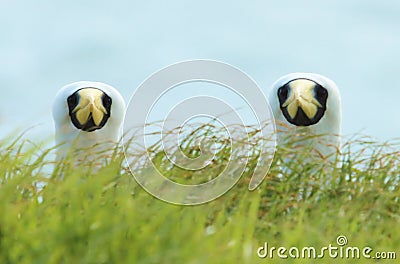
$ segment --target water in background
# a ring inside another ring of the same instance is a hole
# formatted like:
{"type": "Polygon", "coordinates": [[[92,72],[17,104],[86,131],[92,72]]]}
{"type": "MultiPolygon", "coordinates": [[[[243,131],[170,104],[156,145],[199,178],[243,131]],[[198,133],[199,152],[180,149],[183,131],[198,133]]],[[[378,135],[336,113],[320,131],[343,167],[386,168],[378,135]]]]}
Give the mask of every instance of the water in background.
{"type": "Polygon", "coordinates": [[[1,39],[0,44],[0,137],[33,126],[28,137],[50,139],[53,134],[51,111],[52,101],[58,89],[68,83],[80,80],[92,80],[105,82],[118,88],[127,101],[138,85],[153,72],[175,62],[191,59],[213,59],[229,63],[241,69],[254,78],[267,94],[272,83],[280,76],[290,72],[305,71],[321,73],[333,79],[341,89],[343,105],[343,134],[360,132],[385,140],[400,136],[398,74],[400,67],[400,2],[395,0],[381,1],[364,0],[292,1],[256,1],[236,3],[232,1],[79,1],[57,2],[48,0],[30,1],[2,1],[0,12],[1,39]]]}

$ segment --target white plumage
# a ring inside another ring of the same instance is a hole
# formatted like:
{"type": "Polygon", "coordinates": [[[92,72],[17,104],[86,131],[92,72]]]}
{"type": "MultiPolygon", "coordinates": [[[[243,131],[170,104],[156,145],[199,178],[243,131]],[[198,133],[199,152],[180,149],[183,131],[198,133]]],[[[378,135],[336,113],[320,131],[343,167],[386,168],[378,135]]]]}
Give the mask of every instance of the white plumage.
{"type": "Polygon", "coordinates": [[[280,78],[273,84],[269,99],[277,125],[278,133],[278,142],[281,143],[287,140],[301,141],[302,138],[309,138],[298,144],[306,144],[311,146],[325,157],[332,156],[336,152],[340,145],[341,121],[341,102],[339,90],[333,81],[321,75],[312,73],[291,73],[280,78]]]}
{"type": "Polygon", "coordinates": [[[58,146],[57,150],[59,159],[64,157],[70,151],[92,148],[97,145],[103,148],[112,148],[120,140],[121,132],[121,126],[124,118],[125,110],[125,104],[124,100],[118,91],[110,85],[98,82],[81,81],[66,85],[60,89],[55,98],[53,105],[53,116],[55,124],[55,141],[58,146]]]}

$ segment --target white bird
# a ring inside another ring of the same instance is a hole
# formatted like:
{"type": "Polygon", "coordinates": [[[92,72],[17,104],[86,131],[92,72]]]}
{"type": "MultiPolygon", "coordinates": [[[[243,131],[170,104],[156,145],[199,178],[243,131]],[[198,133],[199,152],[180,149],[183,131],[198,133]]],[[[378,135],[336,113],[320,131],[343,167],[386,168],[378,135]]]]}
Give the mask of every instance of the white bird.
{"type": "MultiPolygon", "coordinates": [[[[121,136],[121,126],[123,122],[125,111],[125,101],[118,91],[110,85],[98,82],[81,81],[69,84],[61,88],[55,98],[53,105],[53,115],[55,126],[55,141],[58,146],[57,153],[58,159],[65,157],[69,151],[88,149],[101,145],[102,149],[115,147],[121,136]]],[[[83,152],[83,157],[91,154],[83,152]]]]}
{"type": "Polygon", "coordinates": [[[281,143],[290,140],[299,141],[298,145],[305,144],[318,152],[320,156],[333,158],[340,146],[341,120],[341,100],[339,91],[335,83],[326,77],[318,74],[310,73],[291,73],[280,78],[273,84],[269,99],[276,123],[278,132],[278,142],[281,143]],[[301,142],[303,138],[308,138],[301,142]]]}

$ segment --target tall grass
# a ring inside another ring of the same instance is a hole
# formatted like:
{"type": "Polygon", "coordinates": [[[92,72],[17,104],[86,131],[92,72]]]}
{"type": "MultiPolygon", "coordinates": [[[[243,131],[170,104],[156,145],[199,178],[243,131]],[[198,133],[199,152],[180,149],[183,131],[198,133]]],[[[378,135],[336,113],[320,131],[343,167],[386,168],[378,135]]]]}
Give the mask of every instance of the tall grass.
{"type": "MultiPolygon", "coordinates": [[[[336,245],[336,239],[340,234],[347,237],[349,246],[370,247],[377,251],[395,251],[400,259],[400,154],[398,141],[382,144],[358,137],[344,144],[340,158],[340,166],[333,165],[328,159],[309,159],[309,151],[288,146],[279,146],[271,170],[260,187],[250,193],[248,186],[251,170],[246,170],[240,181],[225,195],[207,204],[196,206],[180,206],[169,204],[152,197],[139,187],[127,169],[122,169],[125,155],[117,150],[110,161],[99,169],[84,164],[78,165],[67,159],[59,163],[52,163],[49,158],[53,150],[43,148],[20,138],[0,142],[0,263],[237,263],[296,262],[296,258],[283,260],[277,257],[262,259],[257,256],[257,249],[266,242],[271,246],[298,247],[313,246],[317,249],[330,244],[336,245]]],[[[205,173],[189,172],[169,165],[159,146],[151,148],[151,154],[159,169],[173,180],[183,183],[197,183],[207,181],[210,176],[205,173]]],[[[221,144],[220,152],[216,152],[214,165],[217,169],[229,159],[227,146],[221,144]]],[[[183,152],[196,156],[196,148],[184,141],[183,152]]],[[[255,166],[257,158],[255,153],[250,159],[250,168],[255,166]]],[[[325,256],[323,263],[339,261],[325,256]]],[[[301,259],[302,263],[316,260],[301,259]]]]}

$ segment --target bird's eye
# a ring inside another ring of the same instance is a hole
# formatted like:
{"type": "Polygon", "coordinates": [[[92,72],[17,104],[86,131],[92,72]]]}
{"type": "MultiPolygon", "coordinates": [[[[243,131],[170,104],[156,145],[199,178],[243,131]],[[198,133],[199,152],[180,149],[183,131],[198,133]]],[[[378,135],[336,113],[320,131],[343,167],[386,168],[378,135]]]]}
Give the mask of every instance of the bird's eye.
{"type": "Polygon", "coordinates": [[[326,89],[319,85],[318,84],[315,88],[315,94],[318,99],[320,99],[320,101],[326,99],[328,95],[328,91],[326,89]]]}
{"type": "Polygon", "coordinates": [[[102,98],[102,102],[104,107],[107,108],[111,107],[112,101],[112,100],[108,95],[104,94],[102,98]]]}
{"type": "Polygon", "coordinates": [[[287,99],[288,95],[288,89],[286,85],[278,89],[278,96],[281,101],[285,101],[287,99]]]}
{"type": "Polygon", "coordinates": [[[74,94],[70,95],[67,99],[68,106],[71,108],[74,108],[77,104],[77,97],[75,92],[74,94]]]}

